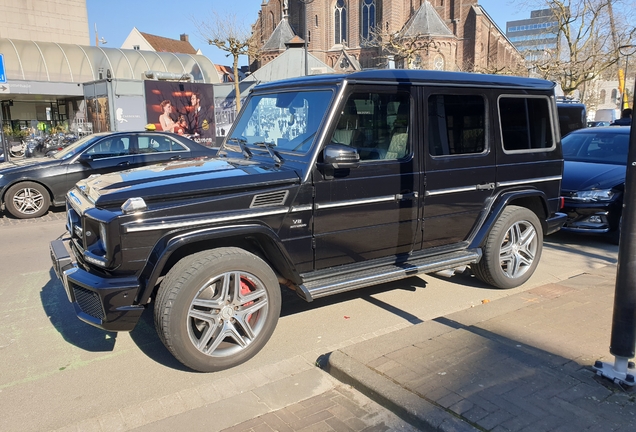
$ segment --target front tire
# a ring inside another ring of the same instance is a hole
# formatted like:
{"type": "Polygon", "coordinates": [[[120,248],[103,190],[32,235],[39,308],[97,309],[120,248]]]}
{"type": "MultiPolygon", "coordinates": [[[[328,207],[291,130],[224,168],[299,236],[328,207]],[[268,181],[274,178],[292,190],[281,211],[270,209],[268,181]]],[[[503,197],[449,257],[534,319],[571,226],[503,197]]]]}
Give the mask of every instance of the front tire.
{"type": "Polygon", "coordinates": [[[43,215],[48,211],[50,204],[50,197],[48,191],[40,184],[32,182],[21,182],[10,187],[7,191],[5,198],[5,203],[7,211],[16,218],[23,219],[39,217],[43,215]]]}
{"type": "Polygon", "coordinates": [[[543,233],[541,224],[535,213],[526,208],[517,206],[507,206],[490,231],[483,249],[483,256],[479,263],[472,266],[473,272],[477,278],[497,288],[507,289],[519,286],[526,282],[533,274],[540,259],[543,242],[543,233]]]}
{"type": "Polygon", "coordinates": [[[170,270],[162,282],[156,300],[154,312],[155,325],[160,338],[171,353],[182,363],[192,369],[203,372],[217,371],[233,367],[248,360],[258,353],[269,339],[275,328],[280,314],[281,294],[277,277],[267,263],[255,255],[240,248],[226,247],[197,253],[182,259],[170,270]]]}

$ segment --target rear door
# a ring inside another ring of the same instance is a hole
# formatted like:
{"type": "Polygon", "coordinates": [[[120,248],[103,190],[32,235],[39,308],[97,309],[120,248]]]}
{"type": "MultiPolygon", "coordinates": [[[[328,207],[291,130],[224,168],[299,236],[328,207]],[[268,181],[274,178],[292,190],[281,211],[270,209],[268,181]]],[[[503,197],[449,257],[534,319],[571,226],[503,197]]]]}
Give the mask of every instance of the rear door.
{"type": "Polygon", "coordinates": [[[138,145],[137,154],[135,160],[135,164],[140,165],[146,165],[180,159],[190,157],[189,149],[184,145],[174,140],[167,136],[158,134],[138,134],[138,145]]]}
{"type": "Polygon", "coordinates": [[[453,245],[460,247],[464,245],[487,205],[495,187],[496,176],[495,153],[490,144],[492,119],[490,113],[488,90],[446,87],[432,87],[421,90],[423,94],[422,102],[426,126],[424,133],[426,144],[424,154],[425,178],[425,194],[423,202],[423,233],[422,248],[430,248],[453,245]]]}

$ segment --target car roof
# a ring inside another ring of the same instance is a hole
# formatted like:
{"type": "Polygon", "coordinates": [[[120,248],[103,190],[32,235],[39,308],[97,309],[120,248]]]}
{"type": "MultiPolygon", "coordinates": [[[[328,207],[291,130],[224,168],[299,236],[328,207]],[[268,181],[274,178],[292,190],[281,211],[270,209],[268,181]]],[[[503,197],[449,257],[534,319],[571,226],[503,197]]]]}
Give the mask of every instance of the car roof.
{"type": "Polygon", "coordinates": [[[441,71],[392,69],[376,69],[372,70],[365,70],[348,74],[327,74],[287,79],[268,83],[259,84],[258,89],[265,89],[283,86],[285,87],[311,85],[333,85],[346,81],[351,83],[360,82],[407,83],[462,85],[473,85],[481,87],[516,88],[543,90],[552,90],[555,86],[554,82],[541,79],[514,76],[481,74],[474,73],[441,71]]]}

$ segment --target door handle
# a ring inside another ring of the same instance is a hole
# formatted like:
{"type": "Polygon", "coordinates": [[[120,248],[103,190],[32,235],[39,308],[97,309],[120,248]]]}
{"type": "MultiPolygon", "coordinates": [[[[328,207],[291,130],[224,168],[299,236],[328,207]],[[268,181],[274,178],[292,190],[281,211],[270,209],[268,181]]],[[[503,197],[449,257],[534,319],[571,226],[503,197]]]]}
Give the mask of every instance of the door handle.
{"type": "Polygon", "coordinates": [[[396,194],[395,196],[396,200],[412,200],[417,199],[419,195],[417,191],[408,193],[400,194],[396,194]]]}
{"type": "Polygon", "coordinates": [[[120,163],[116,166],[126,166],[130,165],[130,162],[129,161],[125,161],[120,163]]]}
{"type": "Polygon", "coordinates": [[[180,160],[181,158],[181,156],[180,155],[177,155],[173,156],[169,159],[172,160],[180,160]]]}
{"type": "Polygon", "coordinates": [[[484,184],[480,184],[476,185],[476,190],[491,190],[495,188],[495,184],[493,183],[488,183],[484,184]]]}

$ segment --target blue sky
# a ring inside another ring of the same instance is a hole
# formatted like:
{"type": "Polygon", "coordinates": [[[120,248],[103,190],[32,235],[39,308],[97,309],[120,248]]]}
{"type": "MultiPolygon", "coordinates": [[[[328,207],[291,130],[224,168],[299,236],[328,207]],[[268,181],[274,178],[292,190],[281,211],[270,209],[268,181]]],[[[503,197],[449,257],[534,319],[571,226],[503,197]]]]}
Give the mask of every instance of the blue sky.
{"type": "MultiPolygon", "coordinates": [[[[106,47],[119,48],[134,26],[143,32],[171,38],[178,39],[180,34],[185,33],[189,35],[191,44],[214,62],[220,64],[231,65],[231,59],[225,57],[225,53],[215,48],[208,46],[198,34],[193,24],[193,16],[198,20],[212,15],[214,10],[222,16],[235,13],[238,21],[243,20],[245,26],[249,27],[256,19],[262,0],[188,0],[184,1],[144,0],[87,0],[89,29],[91,46],[95,44],[95,26],[96,24],[100,40],[102,36],[107,42],[106,47]]],[[[506,21],[529,18],[530,10],[519,5],[522,1],[502,0],[480,0],[479,2],[504,32],[506,21]]],[[[240,65],[248,63],[245,58],[240,65]]]]}

